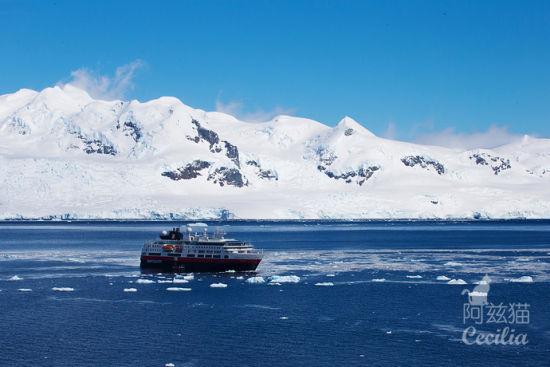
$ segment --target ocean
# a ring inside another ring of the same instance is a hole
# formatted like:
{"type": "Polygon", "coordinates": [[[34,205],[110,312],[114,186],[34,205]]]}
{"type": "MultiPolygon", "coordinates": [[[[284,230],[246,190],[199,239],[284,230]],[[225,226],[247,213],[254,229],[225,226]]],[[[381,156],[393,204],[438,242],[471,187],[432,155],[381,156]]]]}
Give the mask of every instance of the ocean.
{"type": "Polygon", "coordinates": [[[255,273],[188,274],[174,285],[174,274],[141,272],[138,264],[142,242],[156,238],[161,230],[182,224],[174,222],[2,222],[0,228],[0,366],[167,366],[335,366],[547,366],[550,359],[550,221],[467,221],[265,222],[210,222],[226,231],[230,237],[249,241],[264,251],[264,259],[255,273]],[[226,288],[212,288],[213,283],[224,283],[226,288]],[[477,305],[475,295],[482,295],[483,303],[477,305]],[[171,291],[167,288],[185,288],[181,291],[171,291]],[[253,276],[257,283],[246,281],[253,276]]]}

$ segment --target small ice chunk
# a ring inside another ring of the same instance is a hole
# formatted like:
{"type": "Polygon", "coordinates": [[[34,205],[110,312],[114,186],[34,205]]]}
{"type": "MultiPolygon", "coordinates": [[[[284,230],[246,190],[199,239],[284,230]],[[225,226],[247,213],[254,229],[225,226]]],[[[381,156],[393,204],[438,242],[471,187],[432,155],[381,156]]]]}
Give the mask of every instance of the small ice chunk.
{"type": "Polygon", "coordinates": [[[19,281],[24,279],[18,276],[19,275],[15,275],[11,277],[7,280],[12,281],[19,281]]]}
{"type": "Polygon", "coordinates": [[[270,281],[272,283],[297,283],[300,281],[300,277],[299,277],[295,275],[284,275],[282,276],[278,275],[273,275],[275,276],[271,276],[270,281]]]}
{"type": "Polygon", "coordinates": [[[234,273],[237,271],[231,269],[231,270],[224,271],[227,273],[234,273]]]}
{"type": "Polygon", "coordinates": [[[246,280],[247,283],[252,284],[261,284],[265,283],[265,279],[263,277],[259,276],[254,276],[256,277],[251,277],[246,280]]]}
{"type": "Polygon", "coordinates": [[[314,284],[316,285],[314,286],[334,286],[334,283],[332,282],[319,282],[314,284]]]}
{"type": "Polygon", "coordinates": [[[424,278],[420,275],[407,275],[406,277],[410,279],[419,279],[424,278]]]}
{"type": "Polygon", "coordinates": [[[461,266],[462,264],[458,262],[450,261],[448,262],[447,262],[443,265],[448,266],[461,266]]]}
{"type": "Polygon", "coordinates": [[[175,292],[181,292],[190,291],[193,289],[189,288],[174,287],[170,287],[165,290],[175,292]]]}
{"type": "Polygon", "coordinates": [[[185,280],[189,281],[194,280],[194,274],[187,274],[189,275],[184,275],[182,278],[185,280]]]}
{"type": "Polygon", "coordinates": [[[461,279],[452,279],[448,281],[447,284],[452,285],[464,285],[468,283],[461,279]]]}
{"type": "Polygon", "coordinates": [[[172,283],[172,280],[157,280],[157,283],[162,284],[168,283],[172,283]]]}
{"type": "Polygon", "coordinates": [[[508,279],[509,282],[518,283],[531,283],[533,282],[533,278],[530,276],[522,276],[518,278],[514,278],[508,279]]]}
{"type": "Polygon", "coordinates": [[[327,274],[326,277],[335,277],[335,274],[327,274]]]}
{"type": "Polygon", "coordinates": [[[32,289],[26,288],[21,288],[19,289],[18,290],[18,291],[23,292],[32,292],[32,289]]]}
{"type": "Polygon", "coordinates": [[[468,293],[469,297],[487,297],[488,295],[489,294],[485,292],[473,291],[468,293]]]}
{"type": "Polygon", "coordinates": [[[245,278],[242,276],[238,276],[234,279],[241,280],[245,278]]]}
{"type": "Polygon", "coordinates": [[[151,284],[156,283],[152,280],[148,279],[139,279],[135,281],[135,283],[140,284],[151,284]]]}
{"type": "Polygon", "coordinates": [[[384,278],[376,278],[372,279],[372,282],[384,282],[387,280],[384,278]]]}
{"type": "Polygon", "coordinates": [[[211,286],[209,287],[214,288],[227,288],[227,284],[223,283],[213,283],[209,285],[211,286]]]}
{"type": "Polygon", "coordinates": [[[137,292],[137,289],[135,288],[124,288],[124,290],[122,291],[127,292],[137,292]]]}
{"type": "Polygon", "coordinates": [[[74,290],[74,288],[68,287],[54,287],[53,286],[52,291],[63,292],[73,292],[74,290]]]}
{"type": "Polygon", "coordinates": [[[278,319],[285,320],[289,319],[288,318],[287,316],[282,316],[278,319]]]}
{"type": "Polygon", "coordinates": [[[171,363],[167,363],[166,362],[165,367],[175,367],[175,364],[171,363]]]}
{"type": "Polygon", "coordinates": [[[436,280],[441,281],[448,281],[452,279],[444,275],[439,275],[441,276],[437,276],[436,280]]]}
{"type": "Polygon", "coordinates": [[[174,278],[172,283],[179,284],[189,283],[189,281],[184,279],[178,278],[174,278]]]}

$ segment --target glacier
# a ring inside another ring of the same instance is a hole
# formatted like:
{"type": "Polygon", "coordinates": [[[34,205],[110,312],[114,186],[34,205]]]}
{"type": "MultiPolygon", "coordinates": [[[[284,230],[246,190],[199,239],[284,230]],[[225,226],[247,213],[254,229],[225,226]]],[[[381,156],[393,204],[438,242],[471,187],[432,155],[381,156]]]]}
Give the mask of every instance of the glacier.
{"type": "Polygon", "coordinates": [[[148,102],[92,99],[84,90],[66,84],[37,91],[26,89],[0,96],[0,219],[261,219],[445,219],[550,218],[550,140],[525,136],[522,140],[493,149],[462,150],[397,141],[378,137],[350,117],[344,117],[334,128],[310,119],[282,115],[262,123],[245,122],[225,113],[204,111],[190,107],[173,97],[162,97],[148,102]]]}

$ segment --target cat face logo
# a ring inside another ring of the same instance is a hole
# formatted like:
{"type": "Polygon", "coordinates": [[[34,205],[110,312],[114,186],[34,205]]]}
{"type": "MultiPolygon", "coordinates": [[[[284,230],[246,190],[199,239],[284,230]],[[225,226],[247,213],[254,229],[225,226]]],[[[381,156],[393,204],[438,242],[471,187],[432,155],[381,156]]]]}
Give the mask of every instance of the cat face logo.
{"type": "Polygon", "coordinates": [[[487,305],[488,303],[487,298],[488,300],[488,293],[490,289],[490,281],[491,281],[490,277],[486,274],[478,284],[472,291],[465,289],[462,291],[462,295],[468,294],[468,301],[470,305],[474,305],[478,306],[487,305]]]}

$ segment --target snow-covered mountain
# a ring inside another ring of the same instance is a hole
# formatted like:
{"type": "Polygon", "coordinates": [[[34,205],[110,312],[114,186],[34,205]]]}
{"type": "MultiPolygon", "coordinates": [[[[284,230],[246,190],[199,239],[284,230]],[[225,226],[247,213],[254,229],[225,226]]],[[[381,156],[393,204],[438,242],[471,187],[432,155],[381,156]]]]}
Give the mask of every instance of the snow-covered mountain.
{"type": "Polygon", "coordinates": [[[520,142],[491,150],[483,149],[464,151],[388,140],[376,136],[347,116],[333,128],[309,119],[281,115],[265,123],[246,123],[226,114],[193,109],[175,98],[165,97],[147,102],[94,100],[84,91],[69,85],[44,89],[40,92],[25,89],[0,97],[0,218],[299,218],[522,218],[550,218],[550,140],[526,137],[520,142]]]}

